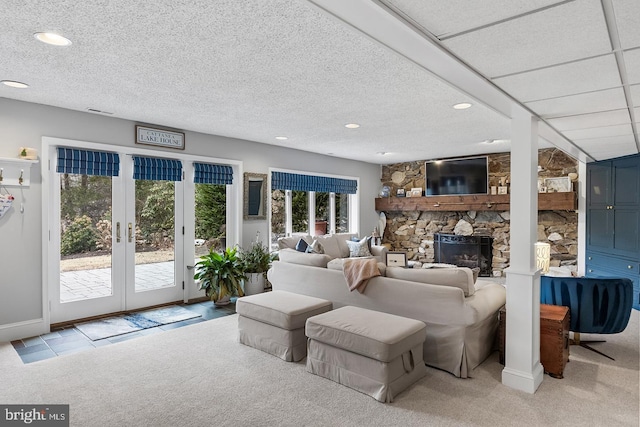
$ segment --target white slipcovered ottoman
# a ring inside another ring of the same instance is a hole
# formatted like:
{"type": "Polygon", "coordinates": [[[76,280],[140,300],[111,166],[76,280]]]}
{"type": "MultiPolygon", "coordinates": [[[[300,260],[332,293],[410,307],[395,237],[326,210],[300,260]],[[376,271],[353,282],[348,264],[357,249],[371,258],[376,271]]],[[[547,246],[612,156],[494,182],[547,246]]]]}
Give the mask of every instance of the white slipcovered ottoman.
{"type": "Polygon", "coordinates": [[[332,311],[309,318],[306,323],[306,334],[308,338],[307,371],[339,383],[371,396],[380,402],[392,402],[394,397],[426,374],[426,369],[423,359],[423,343],[426,338],[426,326],[422,321],[350,306],[346,306],[332,311]]]}
{"type": "Polygon", "coordinates": [[[239,342],[276,356],[286,361],[300,361],[306,356],[306,348],[305,323],[307,318],[332,310],[332,302],[323,299],[282,291],[273,291],[239,298],[236,303],[236,311],[238,315],[239,342]]]}

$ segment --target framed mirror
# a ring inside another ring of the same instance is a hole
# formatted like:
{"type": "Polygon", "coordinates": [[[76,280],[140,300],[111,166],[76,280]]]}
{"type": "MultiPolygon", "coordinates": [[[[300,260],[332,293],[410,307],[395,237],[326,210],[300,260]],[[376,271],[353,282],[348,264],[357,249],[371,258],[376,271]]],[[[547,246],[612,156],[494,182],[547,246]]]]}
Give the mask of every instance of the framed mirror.
{"type": "Polygon", "coordinates": [[[262,220],[266,219],[267,199],[267,174],[262,174],[248,173],[244,172],[244,220],[262,220]]]}

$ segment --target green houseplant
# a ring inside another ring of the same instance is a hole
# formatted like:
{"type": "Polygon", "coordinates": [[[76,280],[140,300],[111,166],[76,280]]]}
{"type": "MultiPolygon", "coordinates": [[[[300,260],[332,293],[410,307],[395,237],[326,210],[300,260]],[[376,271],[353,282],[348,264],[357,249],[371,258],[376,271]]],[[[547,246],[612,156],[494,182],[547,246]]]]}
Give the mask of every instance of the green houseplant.
{"type": "Polygon", "coordinates": [[[254,242],[249,249],[240,251],[240,256],[246,273],[248,277],[245,281],[245,294],[249,295],[263,292],[264,288],[265,276],[270,267],[275,255],[269,252],[268,248],[259,242],[254,242]]]}
{"type": "Polygon", "coordinates": [[[217,305],[224,305],[229,303],[230,297],[235,296],[243,296],[244,294],[241,282],[246,279],[244,272],[244,265],[238,254],[238,248],[226,248],[221,254],[212,249],[208,254],[201,256],[199,261],[195,265],[196,271],[194,279],[199,281],[200,290],[205,290],[206,295],[217,305]]]}

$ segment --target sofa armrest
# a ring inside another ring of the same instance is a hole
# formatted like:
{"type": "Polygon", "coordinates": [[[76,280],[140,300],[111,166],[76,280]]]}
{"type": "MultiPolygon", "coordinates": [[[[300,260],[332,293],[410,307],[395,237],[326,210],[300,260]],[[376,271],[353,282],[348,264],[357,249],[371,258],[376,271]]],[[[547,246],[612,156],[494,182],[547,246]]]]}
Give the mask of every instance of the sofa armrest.
{"type": "Polygon", "coordinates": [[[384,246],[371,245],[371,254],[377,258],[378,258],[379,262],[385,263],[386,265],[386,253],[388,252],[388,248],[384,246]]]}
{"type": "Polygon", "coordinates": [[[475,295],[465,298],[465,303],[470,310],[466,310],[466,315],[469,316],[466,320],[469,324],[473,324],[488,317],[493,315],[497,316],[499,309],[506,304],[506,288],[501,284],[489,282],[477,283],[475,295]]]}

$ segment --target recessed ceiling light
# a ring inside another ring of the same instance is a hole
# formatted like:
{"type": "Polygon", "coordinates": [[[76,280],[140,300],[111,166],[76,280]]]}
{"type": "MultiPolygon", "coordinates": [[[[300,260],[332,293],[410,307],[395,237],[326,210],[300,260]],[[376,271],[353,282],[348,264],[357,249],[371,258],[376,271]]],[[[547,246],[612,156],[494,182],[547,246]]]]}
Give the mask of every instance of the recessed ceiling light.
{"type": "Polygon", "coordinates": [[[1,83],[7,86],[14,88],[24,89],[29,87],[29,85],[24,83],[15,81],[7,80],[2,80],[1,83]]]}
{"type": "Polygon", "coordinates": [[[70,40],[58,34],[50,32],[39,32],[34,34],[35,38],[40,41],[47,44],[57,46],[68,46],[72,44],[70,40]]]}
{"type": "Polygon", "coordinates": [[[377,152],[376,154],[381,155],[386,155],[387,153],[383,151],[379,151],[381,152],[377,152]]]}
{"type": "Polygon", "coordinates": [[[289,138],[285,136],[276,136],[275,139],[280,140],[286,140],[289,138]]]}
{"type": "Polygon", "coordinates": [[[466,102],[464,103],[460,103],[453,105],[453,108],[459,110],[461,110],[466,109],[471,107],[473,105],[470,103],[466,103],[466,102]]]}
{"type": "Polygon", "coordinates": [[[345,127],[351,129],[355,129],[360,127],[360,125],[355,123],[348,123],[350,124],[345,124],[345,127]]]}

